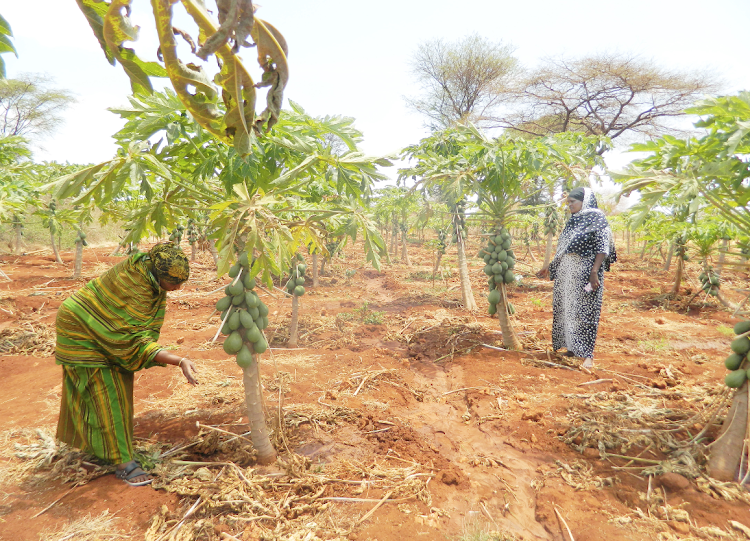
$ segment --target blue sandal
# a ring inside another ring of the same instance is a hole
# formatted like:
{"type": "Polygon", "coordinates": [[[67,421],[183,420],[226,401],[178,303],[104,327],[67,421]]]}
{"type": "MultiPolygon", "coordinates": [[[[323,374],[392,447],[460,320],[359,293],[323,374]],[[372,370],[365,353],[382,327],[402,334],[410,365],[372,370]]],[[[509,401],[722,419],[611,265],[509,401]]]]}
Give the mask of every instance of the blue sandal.
{"type": "Polygon", "coordinates": [[[145,475],[150,475],[142,469],[137,461],[134,460],[126,464],[127,465],[121,470],[116,470],[115,474],[117,478],[122,480],[132,487],[144,486],[152,483],[153,478],[138,482],[130,481],[133,479],[145,475]]]}

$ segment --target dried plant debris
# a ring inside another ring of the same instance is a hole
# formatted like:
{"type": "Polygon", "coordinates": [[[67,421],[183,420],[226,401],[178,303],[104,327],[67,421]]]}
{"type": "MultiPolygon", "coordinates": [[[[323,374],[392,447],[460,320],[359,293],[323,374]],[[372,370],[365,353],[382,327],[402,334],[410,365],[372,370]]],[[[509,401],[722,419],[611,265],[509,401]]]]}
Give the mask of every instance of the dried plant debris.
{"type": "Polygon", "coordinates": [[[0,331],[0,354],[9,355],[25,355],[41,357],[51,356],[55,350],[56,335],[54,330],[44,324],[28,322],[21,327],[7,328],[0,331]]]}
{"type": "Polygon", "coordinates": [[[5,460],[0,470],[0,485],[11,483],[22,483],[37,484],[58,480],[78,486],[113,471],[113,467],[103,465],[92,456],[57,442],[48,429],[32,429],[11,430],[0,435],[0,456],[5,460]]]}
{"type": "Polygon", "coordinates": [[[120,521],[106,510],[96,517],[88,516],[82,518],[71,522],[58,531],[41,533],[41,541],[67,541],[71,540],[80,541],[105,541],[121,539],[131,539],[130,535],[119,531],[116,524],[120,521]]]}

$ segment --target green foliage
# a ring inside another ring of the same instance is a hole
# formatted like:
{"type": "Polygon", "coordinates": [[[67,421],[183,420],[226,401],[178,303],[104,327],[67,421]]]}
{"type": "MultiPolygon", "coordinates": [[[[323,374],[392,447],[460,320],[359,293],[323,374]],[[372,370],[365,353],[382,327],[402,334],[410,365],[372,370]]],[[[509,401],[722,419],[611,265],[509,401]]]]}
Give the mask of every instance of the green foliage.
{"type": "Polygon", "coordinates": [[[13,36],[10,25],[7,20],[0,15],[0,80],[6,77],[5,63],[2,56],[3,53],[11,52],[17,57],[19,56],[11,39],[13,36]]]}
{"type": "Polygon", "coordinates": [[[702,120],[696,123],[696,127],[705,129],[707,133],[701,137],[683,139],[667,136],[645,143],[633,145],[631,150],[649,153],[647,157],[632,162],[625,171],[612,177],[623,184],[622,194],[629,194],[635,191],[640,193],[642,210],[663,206],[665,201],[673,200],[676,205],[689,206],[689,214],[694,214],[709,204],[727,221],[735,226],[744,236],[750,234],[750,211],[747,206],[750,201],[750,169],[746,157],[750,152],[750,92],[741,92],[735,96],[724,96],[703,100],[685,112],[702,116],[702,120]]]}
{"type": "Polygon", "coordinates": [[[169,0],[156,0],[152,2],[154,22],[160,45],[160,60],[165,65],[140,59],[132,49],[122,46],[126,42],[137,41],[139,28],[130,19],[130,0],[76,0],[111,64],[120,63],[129,77],[134,94],[149,94],[153,92],[150,77],[169,77],[179,99],[195,121],[218,140],[233,145],[238,154],[244,156],[250,152],[256,135],[268,132],[279,119],[284,89],[288,80],[287,47],[283,36],[271,25],[253,16],[252,11],[239,9],[238,0],[231,0],[221,6],[226,9],[221,27],[217,26],[200,0],[182,0],[182,4],[199,29],[199,36],[195,39],[173,25],[173,2],[169,0]],[[215,53],[221,66],[219,73],[211,74],[195,62],[186,62],[178,57],[176,35],[187,41],[196,57],[205,60],[215,53]],[[256,84],[236,53],[241,46],[250,46],[246,37],[252,37],[262,72],[261,80],[256,84]],[[267,87],[266,108],[259,116],[255,116],[256,88],[267,87]],[[199,41],[204,44],[197,52],[194,44],[199,41]],[[234,38],[233,46],[228,45],[229,38],[234,38]]]}
{"type": "Polygon", "coordinates": [[[220,257],[220,275],[228,270],[236,251],[255,252],[256,258],[251,273],[270,284],[272,275],[281,275],[292,256],[303,246],[324,249],[331,234],[355,241],[361,233],[368,261],[377,267],[385,249],[371,216],[364,208],[374,182],[386,178],[376,167],[390,165],[387,159],[367,157],[355,147],[362,135],[352,127],[353,120],[340,117],[310,118],[296,103],[292,111],[283,113],[272,134],[262,139],[254,139],[252,153],[243,157],[201,128],[190,116],[171,90],[149,96],[131,98],[131,107],[115,110],[128,122],[115,136],[121,148],[115,158],[60,178],[45,188],[54,191],[57,198],[71,198],[74,204],[91,201],[98,207],[108,209],[110,215],[124,221],[129,232],[125,242],[136,241],[150,233],[160,236],[189,219],[202,223],[204,210],[208,210],[208,228],[216,241],[220,257]],[[332,134],[346,145],[347,150],[333,154],[328,136],[332,134]]]}

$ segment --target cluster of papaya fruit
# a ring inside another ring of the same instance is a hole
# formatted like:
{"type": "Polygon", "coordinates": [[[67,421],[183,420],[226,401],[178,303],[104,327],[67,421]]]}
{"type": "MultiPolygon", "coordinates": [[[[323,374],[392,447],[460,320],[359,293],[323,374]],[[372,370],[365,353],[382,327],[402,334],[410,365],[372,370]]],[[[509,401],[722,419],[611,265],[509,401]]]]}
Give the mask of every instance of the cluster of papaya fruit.
{"type": "Polygon", "coordinates": [[[731,388],[739,388],[748,378],[748,374],[747,359],[750,352],[750,339],[747,335],[750,331],[750,321],[741,321],[734,326],[734,332],[737,338],[731,342],[731,348],[733,353],[726,358],[725,363],[725,367],[731,372],[725,376],[725,384],[731,388]]]}
{"type": "MultiPolygon", "coordinates": [[[[490,304],[489,311],[490,315],[494,315],[497,311],[497,305],[501,300],[500,288],[501,284],[509,284],[514,282],[516,278],[512,270],[515,266],[516,261],[514,253],[510,248],[512,244],[511,236],[505,228],[500,228],[495,234],[490,235],[487,246],[481,250],[478,255],[485,261],[484,271],[488,278],[488,284],[490,291],[488,298],[490,304]]],[[[515,311],[513,306],[508,302],[508,309],[511,316],[515,311]]]]}
{"type": "Polygon", "coordinates": [[[301,254],[297,254],[295,260],[299,262],[295,264],[294,259],[288,273],[290,277],[286,284],[286,291],[291,295],[299,297],[305,294],[305,290],[304,286],[305,282],[305,274],[307,267],[301,254]]]}
{"type": "MultiPolygon", "coordinates": [[[[457,225],[461,230],[462,237],[465,241],[468,235],[468,230],[465,219],[466,203],[463,199],[456,203],[455,208],[456,218],[455,218],[457,225]]],[[[456,231],[456,227],[454,227],[452,237],[452,243],[457,245],[458,239],[457,233],[456,231]]]]}
{"type": "Polygon", "coordinates": [[[707,266],[699,276],[702,286],[702,290],[713,296],[717,296],[720,283],[720,276],[715,272],[711,266],[707,266]]]}
{"type": "Polygon", "coordinates": [[[169,240],[173,242],[179,246],[181,242],[183,236],[184,226],[178,224],[175,229],[174,228],[169,237],[169,240]]]}
{"type": "Polygon", "coordinates": [[[186,232],[188,237],[188,241],[191,245],[198,241],[198,228],[196,227],[194,219],[190,218],[188,221],[187,231],[186,232]]]}
{"type": "Polygon", "coordinates": [[[687,245],[688,239],[686,234],[680,234],[675,239],[675,253],[676,257],[680,257],[684,261],[689,261],[689,256],[687,250],[687,245]]]}
{"type": "Polygon", "coordinates": [[[225,296],[217,302],[216,309],[222,313],[223,325],[221,331],[226,337],[223,345],[224,351],[228,354],[237,356],[236,361],[239,366],[243,368],[250,366],[253,353],[261,354],[267,350],[268,344],[262,332],[268,325],[268,308],[254,291],[257,282],[249,273],[250,265],[247,254],[243,252],[240,256],[238,262],[229,269],[229,276],[234,278],[234,282],[225,288],[225,296]]]}
{"type": "Polygon", "coordinates": [[[551,205],[546,208],[545,212],[544,223],[544,235],[547,236],[550,234],[556,234],[560,226],[560,218],[557,209],[551,205]]]}
{"type": "Polygon", "coordinates": [[[76,243],[80,243],[83,247],[88,246],[88,242],[86,240],[86,235],[82,230],[78,230],[77,236],[75,242],[76,243]]]}

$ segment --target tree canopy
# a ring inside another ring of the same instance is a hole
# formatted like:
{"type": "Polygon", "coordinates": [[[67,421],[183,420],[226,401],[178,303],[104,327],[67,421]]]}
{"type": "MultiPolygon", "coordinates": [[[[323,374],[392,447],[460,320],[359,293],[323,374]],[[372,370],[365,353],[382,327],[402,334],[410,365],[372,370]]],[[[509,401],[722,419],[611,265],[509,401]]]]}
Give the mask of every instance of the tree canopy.
{"type": "Polygon", "coordinates": [[[15,79],[0,79],[0,136],[9,136],[40,137],[51,134],[63,121],[61,113],[76,101],[72,93],[66,90],[51,88],[49,77],[37,74],[23,74],[15,79]]]}
{"type": "Polygon", "coordinates": [[[514,48],[501,42],[493,42],[474,33],[455,42],[436,39],[422,43],[412,57],[411,69],[421,87],[420,96],[406,99],[408,106],[427,117],[429,128],[440,129],[469,122],[481,125],[490,116],[503,99],[505,87],[516,72],[518,61],[512,56],[514,48]]]}
{"type": "Polygon", "coordinates": [[[601,53],[595,55],[572,59],[560,57],[548,59],[521,79],[512,93],[513,107],[503,115],[497,116],[493,125],[531,136],[540,136],[556,133],[576,131],[589,135],[604,135],[613,140],[628,134],[640,134],[653,136],[676,131],[670,120],[685,115],[684,110],[706,94],[718,90],[718,83],[707,73],[670,70],[631,54],[619,53],[601,53]]]}

